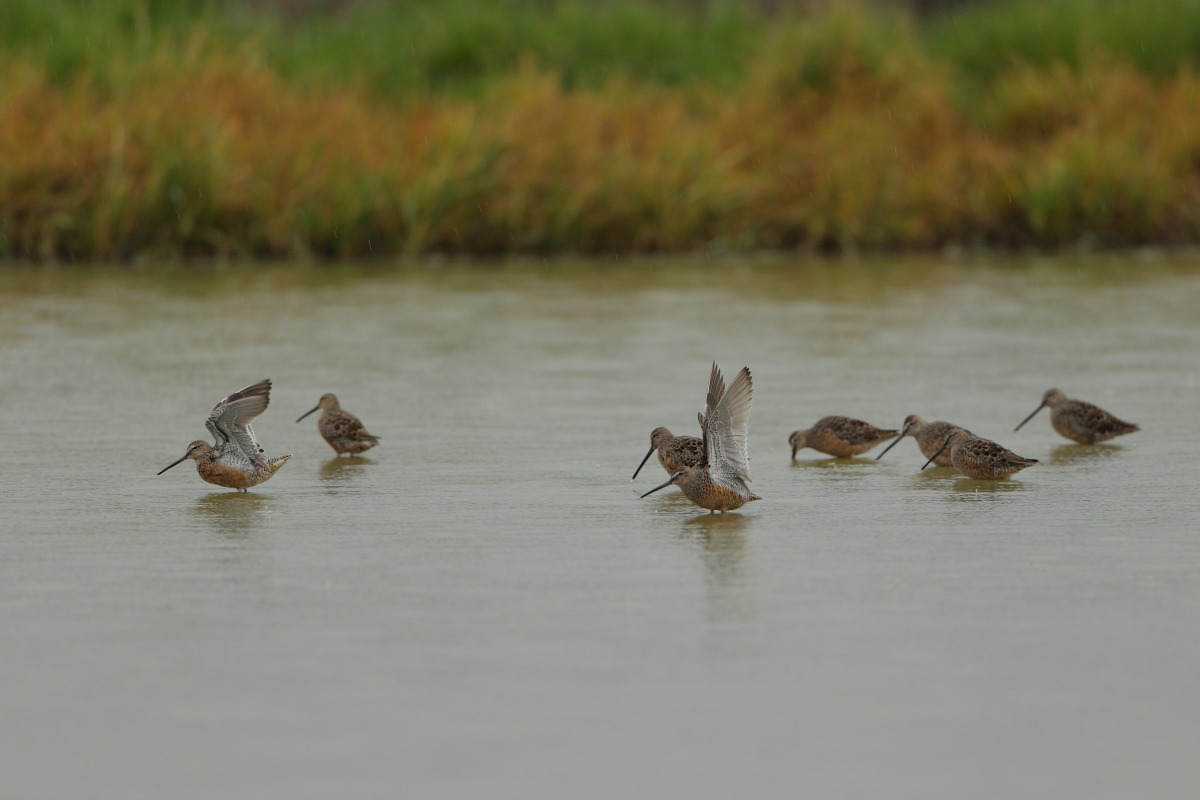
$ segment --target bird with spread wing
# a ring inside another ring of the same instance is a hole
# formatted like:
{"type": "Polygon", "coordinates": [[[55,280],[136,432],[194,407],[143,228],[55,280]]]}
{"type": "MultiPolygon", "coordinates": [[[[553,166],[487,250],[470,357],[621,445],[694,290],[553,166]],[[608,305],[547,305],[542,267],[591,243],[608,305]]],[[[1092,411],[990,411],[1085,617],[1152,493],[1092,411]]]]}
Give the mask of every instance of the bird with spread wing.
{"type": "Polygon", "coordinates": [[[702,435],[704,456],[698,466],[683,465],[672,474],[669,480],[642,495],[643,498],[669,485],[676,484],[693,503],[712,512],[735,510],[752,501],[761,499],[747,488],[750,481],[747,441],[747,428],[752,399],[752,378],[748,367],[743,367],[727,388],[718,366],[713,362],[705,411],[698,414],[702,435]]]}
{"type": "Polygon", "coordinates": [[[159,475],[190,458],[196,462],[198,475],[206,482],[242,492],[269,479],[292,455],[267,458],[251,429],[251,422],[261,415],[268,406],[271,381],[266,379],[235,392],[216,404],[204,423],[216,441],[213,446],[202,440],[190,442],[183,456],[160,471],[159,475]]]}

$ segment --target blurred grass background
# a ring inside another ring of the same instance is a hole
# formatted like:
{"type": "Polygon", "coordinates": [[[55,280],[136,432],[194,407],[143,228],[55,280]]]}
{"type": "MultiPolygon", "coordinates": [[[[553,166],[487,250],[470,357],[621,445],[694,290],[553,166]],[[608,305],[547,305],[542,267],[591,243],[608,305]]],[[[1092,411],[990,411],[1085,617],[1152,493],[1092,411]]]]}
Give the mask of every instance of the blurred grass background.
{"type": "Polygon", "coordinates": [[[262,0],[256,3],[191,0],[6,0],[0,7],[0,256],[21,259],[124,259],[141,256],[354,257],[406,254],[613,253],[781,248],[819,250],[1188,245],[1200,238],[1200,80],[1200,0],[1008,0],[911,4],[592,0],[262,0]]]}

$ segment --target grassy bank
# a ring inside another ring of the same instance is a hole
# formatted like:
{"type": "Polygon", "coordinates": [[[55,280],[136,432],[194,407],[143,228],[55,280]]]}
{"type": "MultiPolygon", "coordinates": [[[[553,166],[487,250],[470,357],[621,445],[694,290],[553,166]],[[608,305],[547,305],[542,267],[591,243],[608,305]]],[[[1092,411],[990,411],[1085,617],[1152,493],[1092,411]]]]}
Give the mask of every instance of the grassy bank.
{"type": "Polygon", "coordinates": [[[1064,2],[1036,37],[1021,31],[1038,7],[1024,1],[925,20],[845,7],[803,18],[765,19],[726,5],[691,11],[635,4],[469,2],[412,3],[390,10],[369,4],[346,14],[293,16],[192,2],[37,3],[14,0],[0,14],[0,104],[0,256],[38,259],[129,258],[140,254],[339,257],[443,252],[467,254],[684,251],[711,248],[907,249],[940,247],[1189,244],[1200,240],[1200,93],[1189,36],[1200,34],[1200,1],[1174,0],[1176,17],[1129,14],[1135,2],[1064,2]],[[1144,45],[1163,24],[1173,35],[1144,45]]]}

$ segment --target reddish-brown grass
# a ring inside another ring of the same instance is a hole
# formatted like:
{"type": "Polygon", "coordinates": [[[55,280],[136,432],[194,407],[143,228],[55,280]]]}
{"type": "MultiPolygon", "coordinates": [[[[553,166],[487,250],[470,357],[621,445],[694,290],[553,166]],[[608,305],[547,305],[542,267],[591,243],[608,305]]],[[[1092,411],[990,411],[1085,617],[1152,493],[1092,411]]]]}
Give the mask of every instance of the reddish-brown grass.
{"type": "Polygon", "coordinates": [[[683,251],[707,248],[903,249],[963,245],[1058,246],[1089,239],[1103,244],[1194,243],[1200,235],[1200,80],[1189,71],[1151,80],[1123,63],[1097,59],[1079,69],[1016,69],[965,110],[943,69],[907,45],[875,53],[848,40],[813,67],[800,43],[783,40],[762,53],[741,86],[721,91],[651,87],[619,79],[594,89],[567,90],[557,75],[528,65],[476,97],[424,96],[388,103],[355,86],[303,87],[283,82],[248,50],[225,54],[201,45],[130,66],[123,90],[115,91],[84,75],[61,86],[18,57],[0,63],[0,255],[29,259],[127,258],[138,254],[349,257],[369,254],[683,251]]]}

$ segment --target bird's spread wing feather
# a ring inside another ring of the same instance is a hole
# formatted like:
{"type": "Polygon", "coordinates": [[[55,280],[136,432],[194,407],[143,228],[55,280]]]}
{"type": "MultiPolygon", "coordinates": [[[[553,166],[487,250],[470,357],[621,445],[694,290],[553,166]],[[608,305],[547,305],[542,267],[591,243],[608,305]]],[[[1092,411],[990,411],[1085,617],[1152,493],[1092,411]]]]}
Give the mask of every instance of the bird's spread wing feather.
{"type": "Polygon", "coordinates": [[[702,431],[706,428],[708,416],[717,404],[726,391],[725,382],[717,364],[713,362],[710,374],[710,381],[706,399],[706,409],[698,415],[702,431]]]}
{"type": "Polygon", "coordinates": [[[752,401],[752,379],[748,367],[744,367],[733,380],[727,391],[718,368],[714,362],[710,382],[710,388],[706,410],[703,415],[704,439],[708,465],[713,477],[750,481],[747,441],[748,420],[752,401]]]}
{"type": "Polygon", "coordinates": [[[230,395],[215,406],[206,421],[206,427],[214,435],[218,447],[233,442],[248,460],[256,464],[263,464],[262,451],[258,444],[250,424],[268,407],[271,382],[267,379],[246,387],[230,395]]]}

